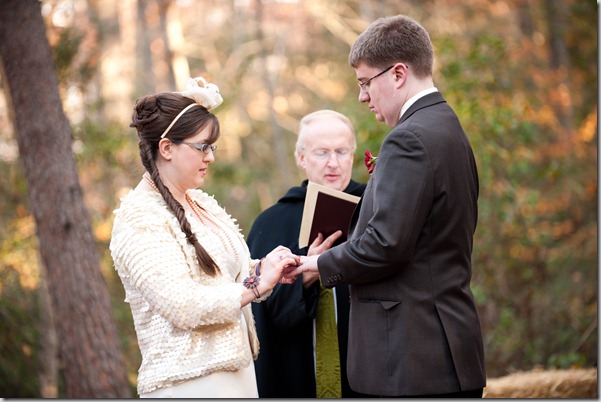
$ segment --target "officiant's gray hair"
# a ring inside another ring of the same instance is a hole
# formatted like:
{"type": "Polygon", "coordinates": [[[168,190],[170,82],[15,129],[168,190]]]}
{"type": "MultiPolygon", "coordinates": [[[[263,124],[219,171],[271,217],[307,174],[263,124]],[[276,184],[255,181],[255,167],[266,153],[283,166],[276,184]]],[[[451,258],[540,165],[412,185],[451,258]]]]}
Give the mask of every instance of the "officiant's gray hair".
{"type": "Polygon", "coordinates": [[[303,149],[304,143],[304,129],[311,123],[318,120],[335,118],[339,120],[347,126],[352,134],[353,148],[354,153],[356,146],[355,130],[350,120],[344,115],[333,110],[323,109],[307,114],[300,120],[297,140],[295,150],[295,155],[298,160],[298,153],[303,149]]]}

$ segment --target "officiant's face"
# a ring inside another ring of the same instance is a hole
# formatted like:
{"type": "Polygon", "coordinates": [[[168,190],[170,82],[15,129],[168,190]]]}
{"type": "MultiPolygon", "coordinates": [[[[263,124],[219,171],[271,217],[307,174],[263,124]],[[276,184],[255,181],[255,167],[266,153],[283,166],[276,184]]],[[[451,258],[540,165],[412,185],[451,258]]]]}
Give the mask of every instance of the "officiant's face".
{"type": "Polygon", "coordinates": [[[303,145],[298,155],[298,164],[305,170],[307,177],[310,181],[342,191],[347,187],[351,179],[354,152],[356,147],[354,135],[347,125],[336,118],[323,118],[311,122],[305,126],[300,134],[303,145]]]}

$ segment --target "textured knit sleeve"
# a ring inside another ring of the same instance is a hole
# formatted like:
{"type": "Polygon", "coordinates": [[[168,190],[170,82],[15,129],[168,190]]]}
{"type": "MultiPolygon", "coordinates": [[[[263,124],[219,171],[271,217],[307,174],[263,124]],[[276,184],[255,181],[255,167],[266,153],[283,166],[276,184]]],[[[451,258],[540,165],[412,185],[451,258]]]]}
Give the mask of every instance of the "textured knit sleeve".
{"type": "Polygon", "coordinates": [[[127,298],[137,297],[142,299],[148,309],[153,310],[177,327],[184,329],[234,322],[240,319],[240,303],[243,287],[239,284],[226,281],[220,274],[213,278],[199,271],[193,247],[189,244],[176,219],[164,204],[157,202],[158,195],[139,196],[135,197],[131,194],[122,201],[122,207],[115,211],[115,219],[110,249],[115,266],[125,286],[127,298]]]}

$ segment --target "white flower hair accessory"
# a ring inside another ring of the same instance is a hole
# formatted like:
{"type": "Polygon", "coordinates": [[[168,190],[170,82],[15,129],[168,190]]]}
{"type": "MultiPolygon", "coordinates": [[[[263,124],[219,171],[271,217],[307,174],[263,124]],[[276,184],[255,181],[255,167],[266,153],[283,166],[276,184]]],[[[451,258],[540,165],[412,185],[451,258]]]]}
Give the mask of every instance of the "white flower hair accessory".
{"type": "Polygon", "coordinates": [[[219,92],[219,89],[217,85],[207,82],[204,78],[199,76],[200,77],[189,78],[187,79],[185,89],[179,93],[193,100],[196,102],[189,105],[180,112],[173,120],[163,133],[160,138],[165,138],[165,137],[173,126],[186,111],[195,106],[202,106],[209,110],[216,108],[223,102],[223,99],[219,92]],[[199,84],[199,80],[202,84],[202,88],[199,84]]]}
{"type": "Polygon", "coordinates": [[[203,77],[187,78],[185,89],[180,93],[184,96],[193,99],[198,104],[205,107],[208,110],[218,107],[224,101],[220,94],[218,86],[212,83],[208,83],[203,77]],[[201,87],[199,84],[199,80],[202,85],[201,87]]]}

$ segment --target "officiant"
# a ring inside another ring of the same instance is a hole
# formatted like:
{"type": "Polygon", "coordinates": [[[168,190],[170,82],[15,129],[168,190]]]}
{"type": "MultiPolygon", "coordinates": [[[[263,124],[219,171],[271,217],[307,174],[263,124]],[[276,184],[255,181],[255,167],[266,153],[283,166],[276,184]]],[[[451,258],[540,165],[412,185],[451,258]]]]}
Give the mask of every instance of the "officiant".
{"type": "MultiPolygon", "coordinates": [[[[350,307],[348,287],[343,285],[330,289],[322,288],[317,273],[305,273],[291,285],[277,285],[268,301],[252,306],[261,348],[255,364],[259,394],[261,398],[320,398],[363,397],[349,389],[346,373],[346,365],[349,311],[350,307]]],[[[307,179],[298,186],[293,187],[274,205],[262,212],[254,222],[247,238],[247,242],[252,256],[263,256],[276,245],[284,245],[297,255],[311,255],[312,249],[307,247],[299,248],[299,235],[308,181],[361,197],[366,185],[355,182],[351,178],[356,142],[354,129],[349,119],[342,114],[331,110],[319,110],[303,117],[300,122],[295,152],[296,163],[305,173],[307,179]]]]}

